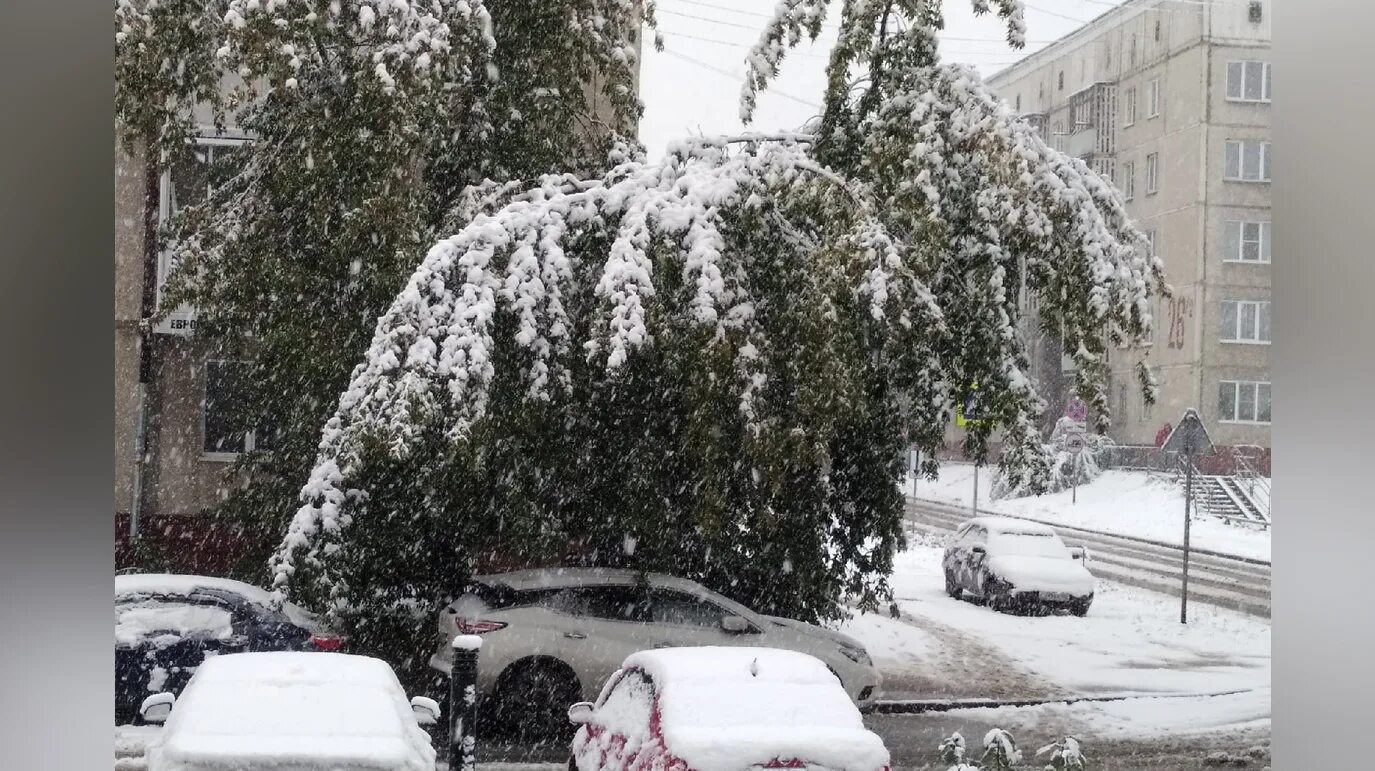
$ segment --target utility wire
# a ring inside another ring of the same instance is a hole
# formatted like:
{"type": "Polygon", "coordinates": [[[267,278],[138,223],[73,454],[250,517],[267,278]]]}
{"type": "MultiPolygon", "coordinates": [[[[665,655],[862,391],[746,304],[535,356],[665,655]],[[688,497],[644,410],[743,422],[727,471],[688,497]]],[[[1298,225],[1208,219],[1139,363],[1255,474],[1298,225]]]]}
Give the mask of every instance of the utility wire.
{"type": "MultiPolygon", "coordinates": [[[[664,52],[741,83],[744,79],[743,75],[719,68],[713,65],[682,53],[665,48],[664,52]]],[[[767,91],[787,99],[818,110],[823,109],[821,105],[770,87],[767,91]]]]}

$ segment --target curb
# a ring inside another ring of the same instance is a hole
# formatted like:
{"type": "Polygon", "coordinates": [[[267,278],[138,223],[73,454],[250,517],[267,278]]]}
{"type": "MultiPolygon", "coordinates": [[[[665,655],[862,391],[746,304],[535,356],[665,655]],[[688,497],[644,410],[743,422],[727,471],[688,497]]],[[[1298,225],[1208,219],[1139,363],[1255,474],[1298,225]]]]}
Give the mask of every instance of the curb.
{"type": "MultiPolygon", "coordinates": [[[[993,511],[986,509],[981,509],[977,512],[982,515],[1006,517],[1034,522],[1050,526],[1060,530],[1069,531],[1122,540],[1182,552],[1182,546],[1156,540],[1065,525],[1053,522],[1020,515],[993,511]]],[[[1191,545],[1189,553],[1224,559],[1266,567],[1272,567],[1271,561],[1197,548],[1191,545]]],[[[956,511],[968,515],[968,509],[940,501],[905,495],[906,500],[919,504],[956,511]]]]}
{"type": "Polygon", "coordinates": [[[996,699],[953,699],[877,700],[867,712],[874,714],[920,714],[930,712],[943,712],[962,709],[1038,706],[1048,704],[1071,704],[1085,702],[1108,702],[1144,699],[1208,698],[1248,693],[1249,688],[1220,692],[1173,694],[1147,693],[1133,693],[1102,696],[1088,696],[1042,699],[1000,700],[996,699]]]}

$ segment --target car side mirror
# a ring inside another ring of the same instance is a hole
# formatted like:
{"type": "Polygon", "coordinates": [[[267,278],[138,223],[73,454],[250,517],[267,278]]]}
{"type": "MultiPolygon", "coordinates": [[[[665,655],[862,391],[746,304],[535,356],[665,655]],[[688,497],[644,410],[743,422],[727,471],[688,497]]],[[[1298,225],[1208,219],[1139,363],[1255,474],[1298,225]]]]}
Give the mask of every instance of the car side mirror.
{"type": "Polygon", "coordinates": [[[417,722],[420,726],[428,726],[438,724],[440,716],[440,708],[437,702],[430,698],[422,696],[416,696],[409,701],[417,722]]]}
{"type": "Polygon", "coordinates": [[[723,631],[732,634],[742,634],[751,631],[751,625],[747,620],[741,617],[732,615],[728,615],[721,618],[721,627],[723,631]]]}
{"type": "Polygon", "coordinates": [[[143,701],[139,710],[140,717],[147,723],[163,723],[168,719],[176,697],[171,693],[163,692],[148,696],[143,701]]]}
{"type": "Polygon", "coordinates": [[[1072,558],[1085,564],[1087,564],[1089,560],[1089,554],[1087,548],[1082,546],[1076,546],[1068,548],[1072,558]]]}
{"type": "Polygon", "coordinates": [[[593,715],[594,705],[590,702],[579,702],[572,705],[568,708],[568,718],[571,724],[580,725],[590,723],[593,715]]]}

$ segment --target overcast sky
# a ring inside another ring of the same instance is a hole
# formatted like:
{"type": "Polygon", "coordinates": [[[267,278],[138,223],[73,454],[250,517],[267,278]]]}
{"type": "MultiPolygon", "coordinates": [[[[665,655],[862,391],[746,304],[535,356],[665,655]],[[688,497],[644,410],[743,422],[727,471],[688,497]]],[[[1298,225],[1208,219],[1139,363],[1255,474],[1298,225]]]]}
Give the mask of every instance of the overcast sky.
{"type": "MultiPolygon", "coordinates": [[[[645,45],[641,74],[641,95],[646,107],[639,131],[651,159],[659,158],[668,142],[690,135],[738,133],[747,129],[738,120],[738,98],[745,71],[743,61],[778,0],[656,0],[657,19],[666,49],[660,53],[645,45]]],[[[1117,4],[1112,0],[1026,0],[1028,46],[1019,53],[1005,44],[1005,28],[994,16],[974,17],[969,0],[945,0],[946,25],[941,44],[944,59],[975,65],[985,77],[1071,31],[1117,4]]],[[[816,44],[805,43],[788,54],[779,77],[759,99],[756,117],[748,131],[794,130],[819,111],[824,82],[825,56],[835,38],[840,3],[835,1],[825,23],[827,28],[816,44]]]]}

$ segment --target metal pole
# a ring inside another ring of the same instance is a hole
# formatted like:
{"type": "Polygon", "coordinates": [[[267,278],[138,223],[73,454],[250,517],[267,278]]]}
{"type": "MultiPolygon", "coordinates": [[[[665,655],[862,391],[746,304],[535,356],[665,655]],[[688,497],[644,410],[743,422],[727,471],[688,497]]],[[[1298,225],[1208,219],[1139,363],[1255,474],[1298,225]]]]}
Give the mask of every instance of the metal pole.
{"type": "Polygon", "coordinates": [[[1076,453],[1074,456],[1074,468],[1072,474],[1072,504],[1077,504],[1077,478],[1080,467],[1080,453],[1076,453]]]}
{"type": "Polygon", "coordinates": [[[458,635],[452,641],[453,659],[450,681],[450,743],[449,768],[458,771],[476,771],[475,756],[477,661],[482,642],[481,638],[475,635],[458,635]]]}
{"type": "Polygon", "coordinates": [[[974,467],[973,484],[973,500],[972,509],[974,517],[978,515],[977,503],[978,499],[978,484],[979,464],[975,463],[974,467]]]}
{"type": "Polygon", "coordinates": [[[917,476],[919,472],[920,464],[920,449],[915,449],[911,451],[911,477],[912,497],[916,498],[917,486],[917,476]]]}
{"type": "Polygon", "coordinates": [[[1184,524],[1183,553],[1183,562],[1180,624],[1187,624],[1188,581],[1191,519],[1190,514],[1192,487],[1193,464],[1191,452],[1186,452],[1185,456],[1186,464],[1186,494],[1184,524]]]}

